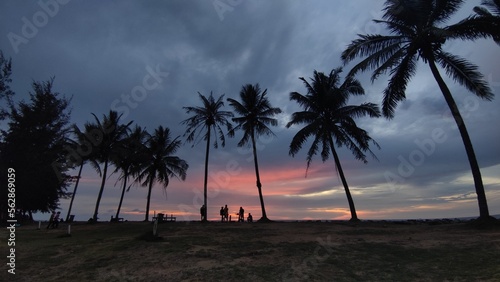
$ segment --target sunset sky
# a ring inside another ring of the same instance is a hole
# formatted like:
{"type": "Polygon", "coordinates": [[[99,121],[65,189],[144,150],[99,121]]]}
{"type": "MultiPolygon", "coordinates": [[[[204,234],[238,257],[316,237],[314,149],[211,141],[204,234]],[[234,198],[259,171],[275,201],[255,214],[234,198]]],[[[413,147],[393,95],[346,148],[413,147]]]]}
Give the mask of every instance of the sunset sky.
{"type": "MultiPolygon", "coordinates": [[[[314,159],[306,176],[306,147],[293,158],[288,155],[289,144],[298,127],[285,128],[291,114],[301,109],[289,100],[289,93],[295,91],[305,94],[305,89],[299,77],[310,78],[315,70],[327,73],[341,65],[340,54],[357,34],[388,33],[371,19],[381,19],[384,0],[333,1],[329,0],[301,1],[276,0],[110,1],[42,0],[38,1],[0,1],[0,49],[13,63],[12,88],[16,93],[16,100],[28,99],[32,80],[43,81],[55,76],[54,89],[72,99],[71,122],[81,127],[95,114],[100,117],[111,109],[123,113],[123,122],[133,121],[151,132],[160,125],[170,128],[174,136],[182,136],[186,127],[179,122],[189,117],[181,107],[200,105],[197,92],[238,99],[242,85],[259,83],[267,92],[272,105],[283,109],[274,137],[264,136],[258,140],[258,156],[267,214],[270,219],[350,219],[348,204],[332,158],[323,163],[319,156],[314,159]]],[[[478,216],[479,212],[470,169],[457,127],[427,65],[421,63],[406,92],[408,100],[399,104],[394,120],[362,118],[356,121],[380,144],[381,149],[372,148],[379,160],[368,159],[367,165],[357,161],[345,147],[338,150],[360,219],[377,219],[438,218],[478,216]]],[[[241,137],[241,131],[222,148],[211,149],[209,168],[209,219],[217,220],[220,206],[227,204],[233,217],[241,205],[257,219],[261,216],[251,148],[235,146],[241,137]]],[[[498,96],[491,102],[480,100],[450,79],[445,78],[462,113],[472,139],[483,178],[491,214],[500,214],[500,113],[498,96]]],[[[190,163],[186,181],[172,179],[165,193],[158,184],[153,189],[150,212],[173,214],[180,220],[199,220],[199,209],[203,201],[203,177],[205,145],[202,141],[196,144],[186,143],[176,154],[190,163]]],[[[449,41],[444,46],[445,50],[463,57],[478,65],[496,96],[500,88],[500,47],[490,39],[473,42],[449,41]]],[[[92,167],[85,166],[73,208],[77,220],[87,220],[93,213],[101,180],[92,167]]],[[[121,216],[128,220],[144,220],[147,189],[136,185],[125,196],[121,216]]],[[[106,221],[116,212],[121,188],[116,172],[108,180],[101,203],[99,217],[106,221]]],[[[367,95],[350,99],[351,104],[382,101],[382,91],[387,84],[387,76],[382,76],[372,84],[369,72],[358,75],[367,95]]],[[[466,1],[459,13],[448,22],[454,23],[472,13],[472,8],[481,1],[466,1]]],[[[61,214],[66,214],[69,202],[61,200],[61,214]]],[[[346,65],[345,73],[353,66],[346,65]]],[[[46,214],[35,217],[46,219],[46,214]]]]}

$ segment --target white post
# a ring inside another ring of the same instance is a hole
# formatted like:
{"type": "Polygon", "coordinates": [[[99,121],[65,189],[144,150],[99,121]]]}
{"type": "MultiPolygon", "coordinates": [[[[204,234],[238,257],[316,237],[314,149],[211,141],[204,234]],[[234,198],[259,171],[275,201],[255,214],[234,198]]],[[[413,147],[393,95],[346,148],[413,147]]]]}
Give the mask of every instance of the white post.
{"type": "Polygon", "coordinates": [[[39,221],[38,228],[39,231],[41,228],[41,221],[39,221]]]}
{"type": "Polygon", "coordinates": [[[156,219],[153,226],[153,236],[156,237],[157,235],[158,219],[157,217],[156,219]]]}

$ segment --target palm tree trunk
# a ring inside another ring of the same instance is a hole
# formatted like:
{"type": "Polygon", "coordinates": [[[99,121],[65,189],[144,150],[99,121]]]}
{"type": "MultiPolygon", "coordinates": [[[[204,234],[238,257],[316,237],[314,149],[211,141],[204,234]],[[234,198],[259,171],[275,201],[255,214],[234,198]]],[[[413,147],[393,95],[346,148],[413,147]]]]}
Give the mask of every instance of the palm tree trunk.
{"type": "Polygon", "coordinates": [[[208,126],[207,139],[206,150],[205,167],[204,186],[204,200],[205,214],[203,218],[203,221],[206,222],[207,220],[208,209],[207,202],[207,192],[208,172],[208,164],[209,156],[210,142],[210,138],[211,128],[212,127],[208,126]]]}
{"type": "Polygon", "coordinates": [[[79,182],[81,175],[82,170],[84,163],[82,160],[77,178],[74,189],[71,199],[67,214],[65,221],[67,222],[69,219],[71,211],[74,198],[76,194],[79,183],[79,182]]]}
{"type": "Polygon", "coordinates": [[[101,185],[97,200],[95,209],[93,217],[94,222],[97,222],[98,218],[98,211],[99,207],[105,184],[107,172],[108,164],[108,159],[105,160],[103,172],[101,185]]]}
{"type": "Polygon", "coordinates": [[[258,220],[261,222],[271,221],[267,218],[262,192],[259,172],[257,156],[256,144],[253,130],[251,136],[252,140],[252,144],[254,160],[256,176],[256,184],[258,189],[260,202],[261,204],[262,215],[261,219],[258,220]]]}
{"type": "Polygon", "coordinates": [[[484,188],[480,171],[471,140],[457,105],[456,104],[448,87],[442,78],[435,64],[435,60],[429,60],[429,65],[434,77],[437,82],[452,113],[462,138],[471,168],[477,196],[480,215],[479,219],[487,219],[490,217],[484,188]]]}
{"type": "Polygon", "coordinates": [[[149,221],[149,216],[150,200],[152,188],[152,184],[153,184],[154,177],[151,177],[149,184],[147,199],[146,212],[145,216],[145,220],[143,221],[149,221]]]}
{"type": "Polygon", "coordinates": [[[128,177],[128,171],[125,171],[124,175],[123,186],[123,187],[119,203],[117,210],[116,217],[115,215],[116,220],[118,220],[121,207],[124,196],[125,191],[128,177]]]}
{"type": "Polygon", "coordinates": [[[356,211],[353,199],[350,192],[344,173],[338,156],[335,149],[333,141],[333,140],[330,136],[330,145],[334,159],[337,169],[345,190],[350,210],[351,216],[350,222],[351,221],[359,221],[356,211]]]}

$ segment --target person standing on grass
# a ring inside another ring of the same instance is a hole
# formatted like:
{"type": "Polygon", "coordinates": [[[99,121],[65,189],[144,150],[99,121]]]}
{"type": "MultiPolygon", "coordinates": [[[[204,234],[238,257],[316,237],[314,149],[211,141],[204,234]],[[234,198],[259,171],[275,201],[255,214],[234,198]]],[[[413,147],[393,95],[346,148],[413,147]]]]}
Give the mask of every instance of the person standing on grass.
{"type": "Polygon", "coordinates": [[[53,228],[57,228],[59,224],[60,216],[60,211],[58,211],[55,216],[53,220],[52,226],[53,228]]]}
{"type": "Polygon", "coordinates": [[[229,216],[228,210],[227,203],[224,208],[224,218],[227,223],[228,221],[228,214],[229,216]]]}
{"type": "Polygon", "coordinates": [[[238,222],[244,222],[244,210],[240,205],[239,213],[238,222]]]}
{"type": "Polygon", "coordinates": [[[49,222],[46,228],[47,229],[48,229],[53,225],[54,219],[56,213],[53,211],[49,219],[49,222]]]}
{"type": "Polygon", "coordinates": [[[203,206],[200,208],[201,221],[203,221],[206,217],[206,209],[205,205],[201,205],[203,206]]]}

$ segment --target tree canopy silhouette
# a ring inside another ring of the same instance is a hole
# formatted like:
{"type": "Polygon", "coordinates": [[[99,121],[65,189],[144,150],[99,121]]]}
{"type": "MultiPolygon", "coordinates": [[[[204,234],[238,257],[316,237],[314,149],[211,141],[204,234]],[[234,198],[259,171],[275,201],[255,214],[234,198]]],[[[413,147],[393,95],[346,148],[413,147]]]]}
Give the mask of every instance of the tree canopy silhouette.
{"type": "MultiPolygon", "coordinates": [[[[198,92],[198,93],[203,105],[195,107],[183,107],[186,111],[187,114],[193,114],[190,118],[186,119],[182,123],[187,125],[185,136],[187,135],[187,141],[196,143],[197,136],[196,134],[198,131],[198,136],[204,132],[203,136],[203,140],[206,140],[205,170],[204,175],[204,200],[205,214],[208,214],[207,195],[208,169],[209,152],[210,146],[211,134],[213,133],[215,138],[213,144],[214,148],[218,148],[218,141],[219,139],[223,148],[225,145],[225,135],[222,127],[226,127],[227,131],[231,130],[232,126],[228,119],[233,116],[232,112],[220,110],[224,105],[223,99],[224,95],[221,95],[216,101],[211,92],[208,98],[198,92]]],[[[206,215],[203,220],[207,221],[206,215]]]]}
{"type": "Polygon", "coordinates": [[[231,119],[238,125],[228,132],[230,136],[234,136],[235,131],[239,130],[243,130],[243,136],[237,145],[240,147],[250,142],[252,146],[253,151],[256,179],[256,185],[258,190],[262,213],[262,217],[258,221],[269,221],[266,212],[262,192],[262,186],[260,178],[257,155],[256,144],[256,138],[260,135],[275,135],[267,125],[278,126],[278,121],[273,117],[281,112],[281,109],[277,107],[272,107],[270,102],[267,97],[267,89],[262,92],[258,83],[254,85],[248,84],[243,86],[240,92],[240,102],[229,97],[227,100],[233,108],[235,113],[240,116],[231,119]]]}
{"type": "Polygon", "coordinates": [[[293,113],[290,122],[286,125],[287,129],[294,125],[305,125],[295,135],[291,141],[289,154],[294,157],[311,136],[313,141],[307,153],[307,170],[314,156],[320,151],[323,162],[327,160],[331,152],[334,159],[337,170],[345,190],[351,214],[351,221],[358,221],[356,210],[339,157],[335,148],[335,144],[339,147],[346,146],[354,155],[356,159],[367,162],[365,152],[369,152],[375,159],[375,156],[369,147],[370,142],[378,147],[377,143],[370,137],[366,131],[358,127],[353,118],[366,116],[373,117],[381,117],[380,111],[377,105],[372,103],[364,103],[360,105],[347,105],[348,100],[351,95],[364,95],[364,90],[358,80],[348,76],[342,83],[340,76],[343,68],[338,68],[331,71],[328,75],[315,71],[310,84],[304,77],[299,78],[304,84],[307,90],[307,94],[301,94],[297,92],[290,93],[290,100],[296,102],[302,107],[303,111],[293,113]]]}
{"type": "MultiPolygon", "coordinates": [[[[8,115],[8,131],[1,131],[4,139],[0,146],[1,168],[4,172],[9,168],[14,168],[16,172],[16,208],[29,213],[32,219],[31,212],[48,212],[58,208],[59,198],[67,196],[66,190],[69,182],[69,176],[67,172],[69,168],[63,150],[69,136],[69,121],[71,112],[69,108],[70,99],[53,91],[53,79],[48,81],[32,83],[33,90],[30,94],[30,102],[22,101],[12,107],[8,115]]],[[[2,173],[2,183],[8,183],[3,179],[5,173],[2,173]]]]}

